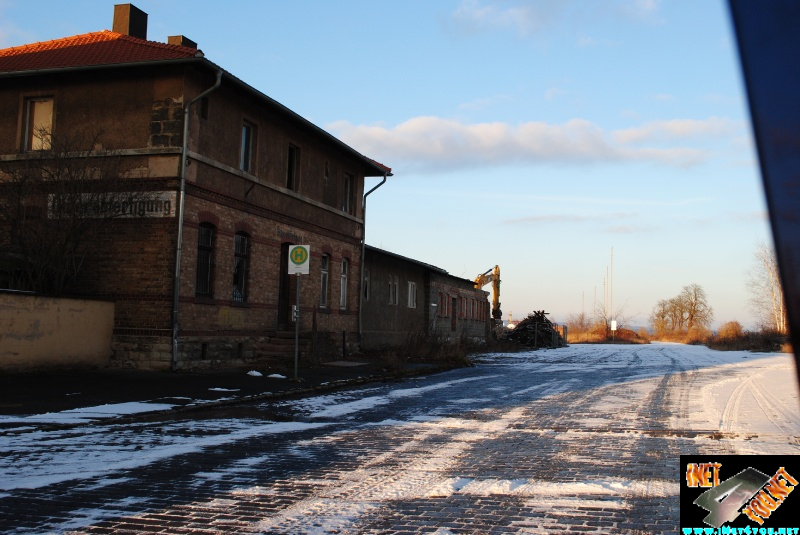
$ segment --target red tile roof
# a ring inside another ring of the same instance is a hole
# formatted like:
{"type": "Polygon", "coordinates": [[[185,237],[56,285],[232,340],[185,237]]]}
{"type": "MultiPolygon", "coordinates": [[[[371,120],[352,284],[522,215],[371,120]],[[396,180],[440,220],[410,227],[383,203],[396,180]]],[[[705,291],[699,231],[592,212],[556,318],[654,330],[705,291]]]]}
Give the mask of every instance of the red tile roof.
{"type": "Polygon", "coordinates": [[[183,59],[203,56],[198,49],[149,41],[106,30],[0,50],[0,72],[12,72],[131,63],[183,59]]]}
{"type": "MultiPolygon", "coordinates": [[[[193,48],[150,41],[110,31],[104,30],[55,40],[14,47],[0,50],[0,76],[7,75],[12,76],[16,73],[33,73],[44,70],[104,66],[200,58],[204,57],[202,52],[193,48]]],[[[248,90],[256,93],[262,98],[279,107],[343,146],[346,150],[354,152],[376,171],[366,176],[381,176],[385,173],[391,175],[391,168],[364,156],[293,112],[230,75],[229,76],[248,90]]]]}

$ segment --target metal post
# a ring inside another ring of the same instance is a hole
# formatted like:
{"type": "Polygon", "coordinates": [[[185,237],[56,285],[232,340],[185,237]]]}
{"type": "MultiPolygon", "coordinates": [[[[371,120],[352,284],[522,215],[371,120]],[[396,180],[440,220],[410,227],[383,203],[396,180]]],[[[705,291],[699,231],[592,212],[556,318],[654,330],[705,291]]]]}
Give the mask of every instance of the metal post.
{"type": "Polygon", "coordinates": [[[294,379],[298,380],[299,343],[300,310],[300,274],[297,272],[296,295],[295,322],[295,341],[294,364],[295,364],[294,371],[294,379]]]}
{"type": "Polygon", "coordinates": [[[186,178],[188,162],[188,151],[190,107],[195,103],[209,94],[220,86],[223,73],[220,69],[216,76],[215,84],[188,102],[184,108],[182,146],[180,164],[180,185],[177,212],[178,225],[176,241],[176,252],[175,269],[173,281],[173,307],[172,320],[173,324],[172,341],[171,367],[174,372],[178,366],[180,284],[181,274],[185,203],[186,191],[186,178]]]}

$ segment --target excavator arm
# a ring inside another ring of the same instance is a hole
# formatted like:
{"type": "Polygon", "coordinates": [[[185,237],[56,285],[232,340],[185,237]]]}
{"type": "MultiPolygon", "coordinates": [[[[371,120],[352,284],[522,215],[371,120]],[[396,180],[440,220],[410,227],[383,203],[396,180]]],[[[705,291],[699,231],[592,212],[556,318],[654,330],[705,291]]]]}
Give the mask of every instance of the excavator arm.
{"type": "Polygon", "coordinates": [[[475,288],[480,289],[487,284],[492,283],[492,317],[499,322],[502,318],[502,313],[500,309],[500,269],[497,265],[492,269],[488,270],[484,273],[475,278],[475,288]]]}

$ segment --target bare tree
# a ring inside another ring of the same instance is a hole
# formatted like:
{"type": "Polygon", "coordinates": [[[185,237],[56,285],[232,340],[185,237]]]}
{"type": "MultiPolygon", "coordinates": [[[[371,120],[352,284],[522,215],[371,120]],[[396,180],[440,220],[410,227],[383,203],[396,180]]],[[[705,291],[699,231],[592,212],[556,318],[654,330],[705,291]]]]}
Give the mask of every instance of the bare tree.
{"type": "Polygon", "coordinates": [[[686,325],[687,331],[700,327],[705,328],[709,327],[713,318],[713,309],[708,305],[706,293],[701,286],[695,283],[683,287],[680,295],[684,308],[684,316],[686,320],[686,325]]]}
{"type": "Polygon", "coordinates": [[[667,301],[668,307],[667,309],[669,321],[668,325],[671,332],[682,332],[685,324],[685,306],[681,295],[677,296],[672,298],[667,301]]]}
{"type": "Polygon", "coordinates": [[[593,314],[594,324],[597,325],[605,326],[606,336],[611,336],[611,324],[612,320],[616,322],[617,329],[626,328],[637,315],[632,315],[627,312],[627,299],[626,302],[616,308],[612,314],[605,304],[600,302],[595,303],[593,314]]]}
{"type": "Polygon", "coordinates": [[[672,330],[670,311],[670,301],[662,299],[658,301],[650,316],[650,322],[653,332],[656,336],[662,336],[672,330]]]}
{"type": "Polygon", "coordinates": [[[0,163],[0,281],[13,288],[53,295],[62,295],[73,292],[86,258],[100,232],[112,219],[131,216],[155,194],[142,190],[140,182],[123,176],[121,157],[117,152],[102,148],[99,135],[60,138],[44,132],[40,135],[49,142],[42,150],[32,151],[0,163]]]}
{"type": "Polygon", "coordinates": [[[665,300],[660,300],[656,305],[650,315],[650,322],[654,332],[658,336],[669,334],[689,332],[693,329],[708,328],[713,318],[713,310],[708,304],[706,294],[702,287],[697,284],[691,284],[683,287],[680,293],[675,297],[665,300]]]}
{"type": "Polygon", "coordinates": [[[754,255],[754,266],[748,275],[748,288],[751,295],[750,302],[752,309],[759,317],[762,324],[762,328],[783,334],[787,334],[787,325],[786,306],[774,250],[766,244],[762,242],[757,245],[754,255]]]}
{"type": "Polygon", "coordinates": [[[592,323],[586,313],[582,312],[578,314],[570,314],[567,318],[566,323],[571,333],[584,333],[590,330],[592,326],[592,323]]]}

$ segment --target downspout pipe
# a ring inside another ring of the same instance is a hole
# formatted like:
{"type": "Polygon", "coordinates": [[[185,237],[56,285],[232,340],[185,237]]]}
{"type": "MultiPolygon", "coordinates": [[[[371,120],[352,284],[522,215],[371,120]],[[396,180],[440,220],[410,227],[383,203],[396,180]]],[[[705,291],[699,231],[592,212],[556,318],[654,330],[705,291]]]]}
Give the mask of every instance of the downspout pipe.
{"type": "Polygon", "coordinates": [[[174,372],[177,368],[178,359],[179,315],[179,305],[181,270],[185,202],[186,180],[186,172],[188,160],[189,115],[191,106],[215,90],[220,86],[223,73],[223,70],[217,70],[216,80],[213,86],[207,89],[191,100],[184,106],[183,131],[180,170],[180,200],[178,204],[178,228],[175,269],[173,284],[174,289],[173,304],[173,322],[172,345],[171,367],[174,372]]]}
{"type": "Polygon", "coordinates": [[[384,171],[383,180],[363,195],[362,204],[362,217],[363,225],[361,247],[360,289],[359,294],[358,327],[359,344],[361,342],[363,330],[363,315],[364,293],[365,279],[364,281],[365,271],[366,220],[366,215],[367,197],[380,187],[386,183],[388,174],[384,171]]]}

